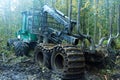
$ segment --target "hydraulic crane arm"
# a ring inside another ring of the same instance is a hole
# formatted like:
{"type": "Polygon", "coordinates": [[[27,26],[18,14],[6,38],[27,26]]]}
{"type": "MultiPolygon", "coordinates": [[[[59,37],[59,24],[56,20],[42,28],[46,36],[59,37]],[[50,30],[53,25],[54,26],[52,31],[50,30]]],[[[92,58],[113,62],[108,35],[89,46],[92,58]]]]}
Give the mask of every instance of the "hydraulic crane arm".
{"type": "MultiPolygon", "coordinates": [[[[69,24],[69,18],[63,14],[63,13],[58,10],[55,10],[51,8],[46,5],[44,5],[43,8],[43,13],[47,12],[45,13],[47,13],[55,19],[58,23],[62,24],[65,28],[65,30],[68,30],[66,31],[68,34],[69,27],[70,29],[69,24]]],[[[71,21],[71,25],[72,23],[76,24],[76,22],[72,20],[71,21]]],[[[73,27],[73,26],[72,25],[72,27],[73,27]]]]}

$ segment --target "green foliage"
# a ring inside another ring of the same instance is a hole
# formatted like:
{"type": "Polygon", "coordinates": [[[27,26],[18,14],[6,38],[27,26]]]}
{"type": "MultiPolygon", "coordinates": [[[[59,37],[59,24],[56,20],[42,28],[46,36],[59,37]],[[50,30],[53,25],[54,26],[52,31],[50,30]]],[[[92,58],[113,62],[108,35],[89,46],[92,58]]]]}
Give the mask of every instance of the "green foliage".
{"type": "Polygon", "coordinates": [[[3,0],[5,1],[0,1],[0,54],[4,53],[5,54],[9,54],[13,52],[9,51],[8,51],[6,46],[7,42],[8,39],[11,38],[15,37],[15,33],[18,31],[22,24],[20,23],[22,23],[22,19],[21,12],[29,9],[32,8],[32,4],[33,4],[32,0],[27,1],[25,0],[26,1],[16,0],[17,1],[13,0],[14,1],[8,0],[3,0]]]}
{"type": "Polygon", "coordinates": [[[120,49],[120,39],[116,39],[118,40],[115,40],[116,45],[115,48],[116,49],[120,49]]]}
{"type": "MultiPolygon", "coordinates": [[[[109,12],[111,9],[111,8],[115,9],[113,11],[113,16],[112,21],[113,19],[112,27],[113,25],[113,31],[115,35],[117,31],[117,26],[118,26],[117,22],[118,16],[118,6],[120,2],[119,0],[114,0],[116,1],[110,0],[82,0],[81,7],[80,21],[81,27],[81,32],[85,34],[91,35],[93,38],[95,33],[96,34],[97,44],[99,40],[99,39],[104,36],[108,36],[109,34],[109,27],[110,23],[109,12]],[[94,29],[96,26],[96,31],[94,31],[94,29]],[[107,2],[108,1],[110,2],[107,2]]],[[[23,11],[28,10],[33,7],[35,8],[39,8],[43,6],[44,4],[48,4],[48,5],[57,9],[61,11],[66,15],[68,15],[69,5],[69,0],[49,0],[51,1],[43,0],[34,0],[26,1],[16,0],[19,2],[14,5],[16,7],[14,12],[9,10],[12,5],[5,5],[8,4],[10,2],[11,4],[15,3],[9,0],[5,0],[6,4],[1,3],[1,4],[3,7],[7,7],[9,9],[4,10],[3,13],[5,13],[5,15],[0,14],[1,15],[0,22],[0,35],[3,40],[4,41],[5,41],[9,38],[14,37],[15,33],[21,26],[22,21],[21,23],[22,18],[21,13],[23,11]],[[26,5],[27,4],[29,5],[26,5]]],[[[78,5],[77,1],[79,0],[73,0],[72,3],[72,19],[77,20],[77,15],[78,5]]],[[[76,31],[78,30],[74,29],[73,33],[77,33],[76,31]]],[[[2,13],[2,11],[0,12],[2,13]]]]}

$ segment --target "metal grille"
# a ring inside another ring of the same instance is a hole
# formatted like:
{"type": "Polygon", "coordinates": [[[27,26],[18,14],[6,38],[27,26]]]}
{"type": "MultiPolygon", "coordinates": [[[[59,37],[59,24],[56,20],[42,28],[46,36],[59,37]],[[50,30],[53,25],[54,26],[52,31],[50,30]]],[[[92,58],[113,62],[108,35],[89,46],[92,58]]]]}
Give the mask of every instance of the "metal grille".
{"type": "Polygon", "coordinates": [[[29,28],[28,26],[30,33],[35,34],[39,34],[41,29],[42,27],[43,29],[49,27],[47,28],[52,28],[57,30],[60,31],[64,29],[64,26],[60,24],[53,18],[49,15],[45,14],[47,15],[43,14],[43,16],[41,12],[37,13],[32,13],[35,14],[30,17],[32,18],[29,18],[28,23],[29,28]]]}

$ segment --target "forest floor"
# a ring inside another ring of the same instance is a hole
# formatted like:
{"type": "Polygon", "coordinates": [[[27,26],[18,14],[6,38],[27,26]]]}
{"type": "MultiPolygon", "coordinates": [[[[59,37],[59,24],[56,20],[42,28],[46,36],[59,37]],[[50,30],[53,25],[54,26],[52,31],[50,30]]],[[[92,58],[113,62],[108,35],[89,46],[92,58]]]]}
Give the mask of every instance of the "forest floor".
{"type": "MultiPolygon", "coordinates": [[[[0,60],[0,80],[62,80],[58,77],[56,76],[58,75],[55,75],[50,71],[46,69],[42,69],[38,67],[38,66],[34,61],[32,58],[22,57],[16,57],[12,55],[8,57],[4,58],[7,60],[3,60],[1,55],[0,56],[2,60],[0,60]]],[[[94,74],[92,73],[85,72],[85,74],[83,78],[77,80],[120,80],[120,74],[119,72],[120,68],[115,70],[117,70],[117,72],[113,73],[114,74],[107,76],[109,75],[105,75],[97,73],[94,74]]]]}
{"type": "Polygon", "coordinates": [[[48,70],[49,71],[44,71],[37,66],[33,60],[34,59],[30,59],[23,57],[25,58],[17,57],[19,58],[14,57],[12,58],[11,58],[8,60],[4,62],[1,61],[0,64],[0,80],[50,80],[51,74],[52,73],[48,70]]]}

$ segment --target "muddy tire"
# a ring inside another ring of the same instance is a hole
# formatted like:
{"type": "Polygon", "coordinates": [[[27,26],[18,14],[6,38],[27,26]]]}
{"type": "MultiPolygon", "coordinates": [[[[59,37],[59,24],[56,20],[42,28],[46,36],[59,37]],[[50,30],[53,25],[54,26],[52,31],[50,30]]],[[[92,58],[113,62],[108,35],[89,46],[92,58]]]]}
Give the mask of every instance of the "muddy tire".
{"type": "Polygon", "coordinates": [[[59,75],[62,79],[67,79],[72,80],[81,78],[81,77],[80,75],[84,73],[85,69],[85,59],[83,53],[82,54],[81,50],[78,49],[73,47],[74,48],[69,48],[67,47],[63,48],[60,46],[58,46],[54,48],[53,53],[51,57],[51,64],[53,71],[54,72],[59,75]]]}
{"type": "Polygon", "coordinates": [[[9,50],[13,49],[14,45],[14,42],[19,41],[18,39],[8,39],[7,44],[8,51],[9,50]]]}
{"type": "Polygon", "coordinates": [[[16,41],[18,42],[14,42],[14,48],[16,57],[17,56],[21,56],[26,55],[27,57],[29,52],[29,48],[28,44],[21,41],[16,41]]]}
{"type": "Polygon", "coordinates": [[[18,41],[18,39],[8,39],[7,44],[7,46],[13,46],[13,43],[16,41],[18,41]]]}
{"type": "Polygon", "coordinates": [[[36,63],[39,65],[38,66],[42,68],[43,67],[48,67],[46,68],[51,69],[51,64],[50,66],[51,61],[50,63],[51,56],[50,51],[46,49],[45,49],[41,46],[36,46],[34,54],[34,58],[36,63]]]}

